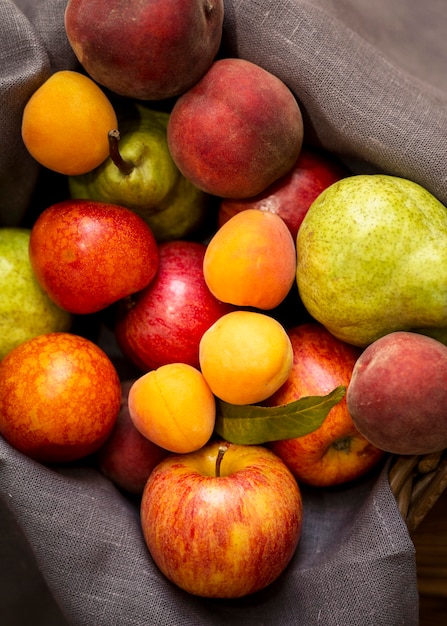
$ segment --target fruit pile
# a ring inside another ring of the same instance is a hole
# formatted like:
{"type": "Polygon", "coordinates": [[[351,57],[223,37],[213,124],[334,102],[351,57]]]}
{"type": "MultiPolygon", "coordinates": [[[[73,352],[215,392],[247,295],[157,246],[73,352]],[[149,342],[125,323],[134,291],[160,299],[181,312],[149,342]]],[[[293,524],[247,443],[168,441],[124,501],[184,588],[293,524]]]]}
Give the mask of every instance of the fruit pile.
{"type": "Polygon", "coordinates": [[[31,228],[0,229],[0,281],[12,294],[3,300],[0,375],[0,434],[18,450],[44,465],[88,458],[123,491],[141,499],[141,528],[152,558],[168,579],[194,595],[225,598],[248,595],[271,584],[287,567],[300,540],[303,514],[300,483],[315,488],[345,484],[376,468],[386,453],[423,454],[447,448],[447,341],[445,237],[447,233],[447,210],[435,197],[412,181],[382,174],[352,175],[332,155],[309,147],[297,98],[280,79],[250,61],[219,56],[223,21],[222,0],[181,3],[183,32],[174,31],[177,2],[141,4],[121,16],[119,2],[111,19],[111,4],[92,0],[69,0],[65,15],[65,31],[80,64],[79,71],[57,71],[34,92],[22,114],[22,139],[30,153],[41,166],[66,178],[67,195],[38,214],[31,228]],[[107,330],[128,364],[133,377],[124,377],[101,344],[101,329],[107,330]],[[134,31],[147,34],[141,42],[134,31]]]}

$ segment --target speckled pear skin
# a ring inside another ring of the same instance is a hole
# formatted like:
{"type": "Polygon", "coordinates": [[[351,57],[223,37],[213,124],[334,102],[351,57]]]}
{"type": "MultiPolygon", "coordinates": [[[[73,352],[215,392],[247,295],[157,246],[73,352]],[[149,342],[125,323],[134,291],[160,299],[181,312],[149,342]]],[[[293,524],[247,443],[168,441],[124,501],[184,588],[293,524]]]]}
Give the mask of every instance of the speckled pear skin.
{"type": "Polygon", "coordinates": [[[137,104],[132,116],[119,122],[120,130],[119,150],[124,161],[133,164],[131,173],[123,173],[114,163],[110,156],[98,167],[83,175],[69,177],[70,197],[93,199],[125,206],[145,217],[159,210],[158,206],[170,194],[180,178],[180,173],[173,161],[167,145],[166,130],[169,117],[168,113],[149,109],[137,104]]]}
{"type": "Polygon", "coordinates": [[[28,253],[30,231],[25,228],[0,228],[0,361],[15,347],[33,337],[42,334],[59,331],[67,331],[71,326],[72,316],[53,303],[37,282],[30,264],[28,253]]]}
{"type": "Polygon", "coordinates": [[[298,233],[297,240],[297,283],[300,296],[308,312],[337,337],[356,346],[365,347],[383,335],[396,330],[410,330],[447,337],[447,208],[421,186],[407,179],[380,174],[350,176],[331,185],[311,205],[298,233]]]}

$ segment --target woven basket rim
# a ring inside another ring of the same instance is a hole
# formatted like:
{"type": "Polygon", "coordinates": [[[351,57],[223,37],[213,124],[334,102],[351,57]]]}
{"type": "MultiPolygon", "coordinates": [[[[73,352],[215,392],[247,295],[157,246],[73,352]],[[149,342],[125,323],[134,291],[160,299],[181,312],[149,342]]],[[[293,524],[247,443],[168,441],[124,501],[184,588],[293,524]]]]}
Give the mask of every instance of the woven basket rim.
{"type": "Polygon", "coordinates": [[[389,481],[392,492],[396,499],[399,510],[407,526],[410,533],[416,530],[447,487],[447,449],[442,451],[421,455],[393,455],[390,465],[389,474],[389,481]]]}

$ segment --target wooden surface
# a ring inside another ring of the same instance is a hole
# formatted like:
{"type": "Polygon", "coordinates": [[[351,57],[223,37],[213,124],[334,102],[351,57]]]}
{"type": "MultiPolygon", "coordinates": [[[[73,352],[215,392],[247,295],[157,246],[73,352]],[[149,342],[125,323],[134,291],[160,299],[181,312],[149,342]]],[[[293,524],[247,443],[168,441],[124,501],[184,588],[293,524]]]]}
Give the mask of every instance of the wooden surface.
{"type": "Polygon", "coordinates": [[[416,557],[418,577],[418,584],[420,595],[420,626],[445,626],[447,622],[447,491],[446,490],[412,535],[416,549],[416,557]]]}

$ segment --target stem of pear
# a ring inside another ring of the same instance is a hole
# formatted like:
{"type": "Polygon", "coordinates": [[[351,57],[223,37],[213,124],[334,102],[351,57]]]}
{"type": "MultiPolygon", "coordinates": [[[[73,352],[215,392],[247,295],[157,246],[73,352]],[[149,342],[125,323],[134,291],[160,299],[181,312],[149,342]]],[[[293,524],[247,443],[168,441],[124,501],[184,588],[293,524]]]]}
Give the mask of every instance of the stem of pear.
{"type": "Polygon", "coordinates": [[[228,444],[221,444],[220,446],[219,444],[218,452],[216,460],[215,473],[216,478],[220,478],[220,469],[223,457],[227,450],[228,450],[229,446],[228,444]]]}
{"type": "Polygon", "coordinates": [[[118,129],[113,129],[108,132],[109,150],[110,156],[113,162],[123,175],[129,175],[133,170],[135,166],[132,162],[126,161],[122,158],[119,150],[119,146],[120,134],[118,129]]]}

